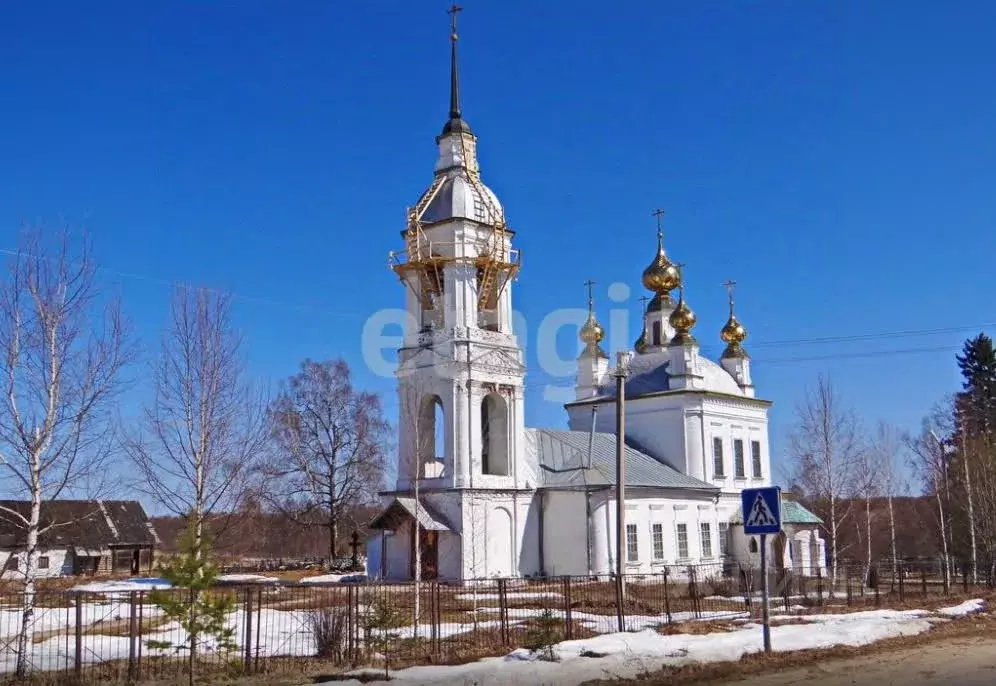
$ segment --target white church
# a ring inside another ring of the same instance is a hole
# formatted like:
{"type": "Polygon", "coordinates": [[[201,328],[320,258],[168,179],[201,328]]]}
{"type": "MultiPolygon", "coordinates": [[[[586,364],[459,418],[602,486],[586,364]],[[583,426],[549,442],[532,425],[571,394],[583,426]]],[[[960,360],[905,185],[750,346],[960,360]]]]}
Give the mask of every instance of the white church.
{"type": "MultiPolygon", "coordinates": [[[[369,576],[387,579],[414,579],[417,561],[421,578],[460,582],[493,578],[608,575],[616,569],[616,365],[625,371],[625,572],[648,575],[678,566],[715,565],[716,573],[730,573],[739,563],[757,566],[758,540],[743,535],[739,491],[771,484],[767,413],[771,403],[756,396],[744,343],[748,333],[735,314],[731,290],[729,318],[718,333],[727,346],[718,362],[703,357],[693,331],[697,319],[685,300],[682,273],[666,254],[659,230],[655,256],[642,275],[642,283],[653,295],[643,316],[643,331],[632,350],[612,361],[599,345],[605,335],[591,308],[579,335],[585,347],[577,360],[576,398],[566,405],[568,429],[526,428],[524,392],[526,368],[513,326],[512,295],[520,258],[501,203],[481,179],[476,138],[460,108],[456,24],[451,35],[450,116],[437,139],[438,151],[433,180],[408,213],[404,250],[392,254],[393,268],[405,286],[408,317],[397,373],[400,411],[397,480],[367,542],[369,576]]],[[[783,534],[769,540],[774,565],[807,576],[825,568],[825,549],[818,518],[796,502],[783,502],[783,534]]]]}

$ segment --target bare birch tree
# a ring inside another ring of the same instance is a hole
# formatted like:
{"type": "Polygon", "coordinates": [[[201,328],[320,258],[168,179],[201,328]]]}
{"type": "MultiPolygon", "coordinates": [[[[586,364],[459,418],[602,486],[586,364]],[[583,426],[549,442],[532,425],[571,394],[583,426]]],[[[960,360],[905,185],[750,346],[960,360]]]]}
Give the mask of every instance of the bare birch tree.
{"type": "Polygon", "coordinates": [[[971,465],[978,461],[972,458],[977,451],[969,448],[970,443],[966,438],[966,430],[961,426],[958,438],[960,459],[963,469],[963,484],[967,509],[966,516],[969,529],[970,549],[970,573],[973,586],[977,583],[977,565],[978,561],[977,548],[976,518],[973,493],[973,479],[971,465]]]}
{"type": "Polygon", "coordinates": [[[383,417],[379,396],[352,387],[350,369],[342,359],[326,362],[304,361],[298,374],[292,377],[270,407],[269,415],[276,453],[262,465],[263,497],[294,521],[308,526],[323,520],[328,533],[328,551],[330,564],[337,554],[338,529],[347,508],[372,502],[384,482],[389,426],[383,417]]]}
{"type": "Polygon", "coordinates": [[[266,445],[265,401],[246,380],[241,339],[231,324],[230,297],[215,291],[178,287],[174,295],[169,326],[163,337],[161,354],[153,369],[154,399],[145,409],[142,430],[126,444],[140,476],[135,486],[172,513],[184,519],[192,529],[194,548],[201,551],[207,519],[216,513],[233,514],[247,493],[246,484],[266,445]]]}
{"type": "Polygon", "coordinates": [[[855,491],[858,485],[856,478],[864,450],[858,419],[852,410],[842,404],[830,380],[822,375],[818,378],[815,388],[808,389],[804,401],[797,406],[797,420],[791,434],[791,443],[795,464],[793,481],[803,489],[810,500],[823,516],[830,541],[831,553],[831,588],[835,587],[840,553],[840,530],[850,515],[855,491]]]}
{"type": "Polygon", "coordinates": [[[870,449],[881,476],[881,485],[886,495],[890,541],[891,577],[894,585],[898,566],[898,555],[896,543],[896,529],[894,503],[894,496],[905,490],[902,486],[898,470],[902,440],[900,433],[893,426],[880,421],[877,426],[872,445],[870,449]]]}
{"type": "Polygon", "coordinates": [[[0,507],[0,515],[24,531],[22,623],[17,638],[16,673],[23,678],[29,665],[36,599],[37,558],[45,533],[68,522],[42,520],[42,504],[65,495],[96,496],[106,479],[108,462],[113,450],[110,415],[113,402],[121,389],[121,373],[131,353],[117,298],[107,298],[96,281],[96,268],[86,243],[77,248],[69,232],[63,231],[48,242],[37,230],[23,233],[19,249],[9,255],[7,276],[0,287],[0,353],[3,359],[4,400],[0,409],[0,472],[9,492],[17,493],[30,502],[23,510],[0,507]]]}
{"type": "Polygon", "coordinates": [[[947,506],[948,484],[947,486],[948,472],[947,455],[943,444],[938,435],[939,431],[943,432],[941,414],[935,410],[932,415],[924,419],[921,431],[918,435],[906,434],[905,441],[910,451],[911,465],[921,478],[925,493],[934,497],[937,509],[937,519],[943,559],[942,570],[944,587],[947,592],[950,586],[950,537],[949,514],[947,506]]]}
{"type": "Polygon", "coordinates": [[[412,525],[413,546],[413,612],[414,616],[413,635],[418,636],[420,620],[423,567],[420,510],[422,506],[420,488],[428,465],[434,466],[444,457],[436,454],[436,434],[442,428],[436,426],[435,406],[427,404],[434,401],[427,391],[427,386],[410,375],[399,388],[400,416],[405,428],[406,444],[398,446],[399,454],[399,468],[403,474],[407,474],[415,505],[414,521],[412,525]]]}

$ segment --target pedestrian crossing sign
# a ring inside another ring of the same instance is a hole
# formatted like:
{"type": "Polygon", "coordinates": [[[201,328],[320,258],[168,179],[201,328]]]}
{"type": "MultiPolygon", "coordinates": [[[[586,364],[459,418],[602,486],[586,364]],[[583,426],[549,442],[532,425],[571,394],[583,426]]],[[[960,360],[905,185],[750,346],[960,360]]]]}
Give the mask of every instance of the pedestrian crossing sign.
{"type": "Polygon", "coordinates": [[[744,489],[741,494],[744,531],[746,535],[773,534],[781,532],[781,490],[777,487],[768,487],[766,488],[744,489]]]}

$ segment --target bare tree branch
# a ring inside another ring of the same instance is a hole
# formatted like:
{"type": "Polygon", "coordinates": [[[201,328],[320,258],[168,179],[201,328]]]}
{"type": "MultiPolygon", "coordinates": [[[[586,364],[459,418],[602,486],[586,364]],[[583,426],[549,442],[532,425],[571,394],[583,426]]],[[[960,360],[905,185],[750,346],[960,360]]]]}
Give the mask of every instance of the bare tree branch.
{"type": "Polygon", "coordinates": [[[853,499],[862,485],[857,478],[865,450],[859,422],[853,411],[843,406],[829,378],[820,376],[815,387],[808,390],[805,399],[797,408],[797,422],[791,434],[791,443],[794,459],[793,484],[804,491],[806,497],[823,519],[830,543],[831,582],[836,583],[838,562],[843,551],[840,547],[840,530],[851,514],[853,499]]]}
{"type": "Polygon", "coordinates": [[[263,465],[261,496],[270,504],[299,523],[310,526],[316,522],[315,512],[324,512],[324,524],[328,532],[330,561],[336,554],[339,524],[346,509],[371,502],[384,483],[389,425],[383,418],[379,397],[353,389],[348,364],[342,359],[328,362],[304,361],[298,374],[290,378],[285,387],[272,404],[269,411],[271,431],[276,449],[275,456],[263,465]]]}
{"type": "Polygon", "coordinates": [[[117,299],[107,297],[99,288],[88,243],[76,244],[74,236],[65,230],[49,237],[36,230],[24,231],[17,251],[9,256],[7,277],[0,287],[0,355],[3,361],[4,402],[0,405],[0,476],[9,490],[31,501],[26,515],[5,507],[1,510],[25,528],[24,601],[22,626],[18,639],[17,672],[22,675],[27,668],[33,622],[38,549],[47,530],[70,522],[42,521],[42,503],[70,493],[95,497],[106,482],[114,447],[111,417],[113,402],[122,389],[121,373],[133,354],[117,299]]]}
{"type": "Polygon", "coordinates": [[[237,511],[253,467],[264,451],[266,438],[265,401],[246,381],[240,339],[230,323],[230,297],[212,290],[180,288],[173,295],[170,326],[163,336],[161,354],[153,369],[155,397],[145,410],[142,429],[128,440],[127,449],[140,477],[135,486],[166,509],[194,525],[196,549],[200,549],[206,519],[216,513],[237,511]]]}

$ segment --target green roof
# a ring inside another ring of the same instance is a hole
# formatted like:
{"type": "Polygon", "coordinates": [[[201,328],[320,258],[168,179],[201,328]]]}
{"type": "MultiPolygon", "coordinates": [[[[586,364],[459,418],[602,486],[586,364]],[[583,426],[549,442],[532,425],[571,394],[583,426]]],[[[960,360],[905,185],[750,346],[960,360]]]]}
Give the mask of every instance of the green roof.
{"type": "MultiPolygon", "coordinates": [[[[795,501],[791,501],[783,500],[781,504],[782,508],[782,524],[823,524],[823,521],[816,515],[795,501]]],[[[730,521],[734,524],[742,524],[742,513],[739,508],[730,521]]]]}

